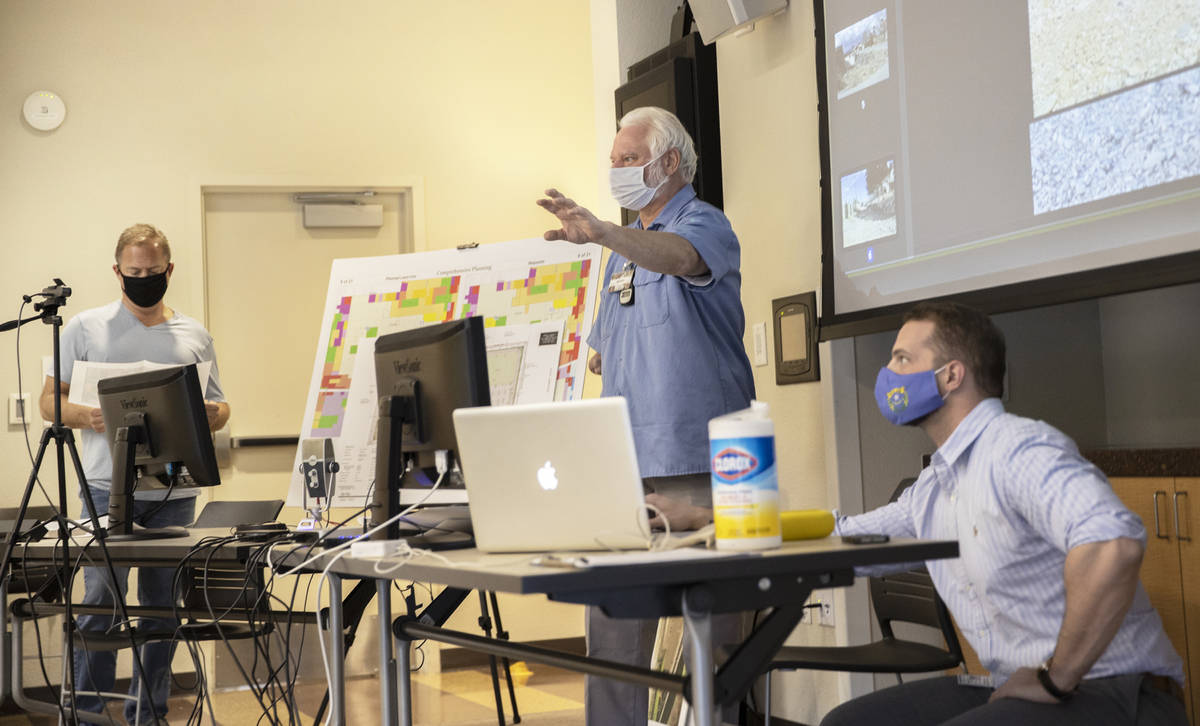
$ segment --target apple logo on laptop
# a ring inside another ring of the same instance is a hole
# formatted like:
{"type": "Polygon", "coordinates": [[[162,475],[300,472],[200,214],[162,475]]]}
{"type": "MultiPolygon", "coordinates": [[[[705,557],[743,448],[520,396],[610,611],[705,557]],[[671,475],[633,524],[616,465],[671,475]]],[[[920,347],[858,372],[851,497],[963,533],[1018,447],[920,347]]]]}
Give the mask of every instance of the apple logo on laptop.
{"type": "Polygon", "coordinates": [[[556,475],[556,471],[548,459],[543,466],[537,470],[537,477],[539,485],[545,490],[553,490],[557,488],[558,484],[558,480],[556,475]]]}

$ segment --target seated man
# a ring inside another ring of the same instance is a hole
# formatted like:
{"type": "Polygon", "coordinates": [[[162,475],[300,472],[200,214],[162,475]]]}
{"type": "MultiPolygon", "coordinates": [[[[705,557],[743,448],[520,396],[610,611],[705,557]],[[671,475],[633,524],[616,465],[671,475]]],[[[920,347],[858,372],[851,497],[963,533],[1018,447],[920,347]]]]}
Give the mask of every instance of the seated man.
{"type": "Polygon", "coordinates": [[[1001,401],[1005,368],[1005,344],[1001,332],[980,312],[954,303],[921,303],[905,315],[888,365],[879,372],[874,394],[882,414],[895,424],[919,426],[938,447],[929,465],[897,501],[865,514],[838,518],[837,534],[886,533],[894,536],[959,540],[960,558],[926,563],[936,588],[993,679],[994,689],[959,685],[954,675],[910,682],[847,702],[826,715],[822,725],[861,724],[1186,724],[1182,665],[1138,579],[1146,535],[1142,522],[1117,497],[1103,474],[1081,457],[1071,439],[1045,423],[1005,413],[1001,401]]]}

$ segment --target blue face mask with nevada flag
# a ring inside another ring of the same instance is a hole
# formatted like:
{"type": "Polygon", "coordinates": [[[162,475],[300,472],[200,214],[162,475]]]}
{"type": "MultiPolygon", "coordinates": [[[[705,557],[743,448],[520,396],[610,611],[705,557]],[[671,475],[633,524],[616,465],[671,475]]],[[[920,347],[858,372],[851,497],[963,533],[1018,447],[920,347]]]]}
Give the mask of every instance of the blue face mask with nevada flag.
{"type": "Polygon", "coordinates": [[[933,370],[904,374],[894,372],[885,366],[879,372],[874,390],[877,406],[884,417],[893,424],[906,425],[935,411],[943,405],[944,399],[939,392],[936,377],[946,366],[933,370]]]}

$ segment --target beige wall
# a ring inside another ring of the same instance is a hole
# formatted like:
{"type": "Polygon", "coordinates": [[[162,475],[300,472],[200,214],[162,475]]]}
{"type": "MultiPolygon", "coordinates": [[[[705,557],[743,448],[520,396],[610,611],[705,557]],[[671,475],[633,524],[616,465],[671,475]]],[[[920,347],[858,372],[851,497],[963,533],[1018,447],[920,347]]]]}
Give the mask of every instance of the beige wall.
{"type": "MultiPolygon", "coordinates": [[[[116,298],[111,255],[119,231],[133,222],[151,221],[171,238],[177,268],[166,301],[200,320],[205,310],[200,185],[265,182],[355,184],[365,180],[417,180],[417,249],[441,249],[466,241],[490,242],[541,235],[550,220],[533,202],[546,186],[565,188],[586,204],[598,201],[588,2],[360,0],[183,1],[0,0],[0,107],[0,198],[4,213],[0,241],[5,254],[0,300],[15,316],[21,293],[42,289],[56,275],[75,288],[64,317],[116,298]],[[29,92],[45,89],[59,93],[67,105],[66,123],[55,132],[36,132],[22,121],[19,110],[29,92]]],[[[581,634],[579,609],[539,601],[526,608],[506,607],[505,622],[515,638],[581,634]]],[[[21,428],[5,426],[0,434],[0,460],[5,480],[0,506],[15,505],[29,470],[21,428]]],[[[48,327],[24,327],[22,341],[23,388],[35,394],[41,387],[41,356],[51,351],[48,327]]],[[[0,360],[0,392],[16,392],[17,374],[10,333],[0,360]]],[[[281,259],[261,275],[283,276],[305,259],[281,259]]],[[[269,465],[265,475],[285,481],[291,454],[283,466],[269,465]]],[[[243,353],[216,341],[221,360],[243,353]]],[[[296,354],[311,361],[308,336],[296,354]]],[[[41,478],[53,483],[52,456],[41,478]]],[[[230,401],[237,408],[263,402],[230,401]]]]}
{"type": "MultiPolygon", "coordinates": [[[[819,288],[820,280],[820,179],[813,11],[811,3],[793,2],[783,13],[759,22],[751,33],[717,41],[724,206],[742,245],[742,298],[747,320],[745,347],[752,351],[752,324],[770,321],[772,299],[819,288]]],[[[837,492],[827,473],[824,398],[830,397],[831,371],[822,370],[822,382],[776,386],[773,364],[753,368],[758,399],[769,402],[775,423],[781,497],[787,509],[829,508],[837,492]]],[[[612,91],[625,77],[625,67],[659,49],[667,42],[669,21],[677,0],[592,0],[593,7],[617,14],[619,60],[596,53],[596,65],[617,63],[618,80],[605,87],[597,71],[596,106],[607,104],[611,120],[612,91]]],[[[774,714],[799,722],[814,723],[840,700],[845,688],[838,675],[807,672],[775,675],[774,714]]],[[[789,642],[796,644],[835,645],[835,630],[816,626],[799,626],[789,642]]],[[[598,137],[599,151],[606,154],[610,142],[598,137]]],[[[768,357],[773,362],[774,342],[768,332],[768,357]]]]}
{"type": "MultiPolygon", "coordinates": [[[[768,322],[769,365],[753,368],[758,397],[770,403],[776,425],[781,487],[785,507],[795,509],[828,506],[821,406],[822,383],[777,386],[774,381],[773,348],[769,325],[772,299],[815,289],[820,283],[820,215],[817,101],[812,8],[808,3],[793,3],[786,11],[758,23],[753,32],[717,42],[724,206],[742,245],[742,297],[747,323],[745,346],[752,351],[752,324],[768,322]]],[[[625,80],[627,66],[664,47],[677,0],[592,0],[593,16],[616,13],[619,52],[597,46],[594,51],[596,70],[596,105],[598,119],[603,105],[607,112],[607,138],[601,135],[606,127],[598,121],[598,161],[605,164],[611,143],[613,123],[612,91],[625,80]]]]}
{"type": "MultiPolygon", "coordinates": [[[[820,280],[821,211],[814,25],[811,3],[792,2],[785,12],[758,23],[752,33],[717,41],[725,207],[742,244],[743,300],[747,321],[746,348],[753,351],[751,325],[767,321],[770,365],[753,368],[758,398],[769,402],[775,425],[781,496],[784,509],[831,508],[826,471],[826,429],[822,406],[822,390],[831,383],[831,371],[821,370],[822,382],[776,386],[774,379],[774,340],[769,332],[772,299],[819,288],[820,280]]],[[[838,674],[802,671],[774,675],[773,713],[799,723],[817,723],[825,712],[840,702],[838,674]]],[[[835,630],[801,624],[788,642],[798,645],[835,645],[835,630]]]]}
{"type": "Polygon", "coordinates": [[[743,300],[747,321],[746,348],[753,349],[750,325],[767,321],[770,365],[754,368],[757,397],[770,403],[776,430],[780,485],[785,509],[826,507],[824,440],[819,383],[775,385],[770,315],[772,299],[819,288],[820,280],[820,218],[818,124],[812,5],[794,2],[785,13],[760,22],[751,34],[717,41],[725,206],[742,246],[743,300]]]}
{"type": "MultiPolygon", "coordinates": [[[[167,303],[200,319],[204,313],[199,186],[243,178],[420,179],[423,189],[424,239],[416,239],[417,248],[439,249],[466,241],[492,242],[541,234],[549,219],[532,201],[548,185],[567,187],[584,202],[597,200],[589,12],[587,2],[359,0],[338,3],[282,0],[179,2],[120,0],[114,2],[7,0],[0,2],[0,117],[0,198],[4,213],[0,237],[5,263],[0,299],[15,315],[20,295],[61,277],[76,290],[64,312],[66,316],[116,297],[110,254],[120,229],[139,220],[155,223],[172,239],[177,265],[167,303]],[[27,94],[40,88],[57,92],[67,103],[66,123],[55,132],[36,132],[21,120],[19,110],[27,94]]],[[[25,389],[40,390],[40,357],[51,349],[48,327],[25,327],[22,358],[25,389]]],[[[23,480],[28,470],[20,428],[5,427],[0,448],[9,481],[23,480]]],[[[16,392],[15,360],[10,346],[0,360],[0,392],[16,392]]],[[[263,275],[282,275],[305,260],[282,260],[263,275]]],[[[21,486],[12,483],[0,503],[15,497],[21,486]]],[[[237,355],[217,343],[221,357],[237,355]]]]}

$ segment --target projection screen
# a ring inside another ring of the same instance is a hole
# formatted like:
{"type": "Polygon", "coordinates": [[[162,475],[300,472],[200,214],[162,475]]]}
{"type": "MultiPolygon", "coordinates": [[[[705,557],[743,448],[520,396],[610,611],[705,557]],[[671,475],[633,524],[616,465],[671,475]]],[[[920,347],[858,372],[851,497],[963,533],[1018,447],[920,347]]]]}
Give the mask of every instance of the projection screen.
{"type": "Polygon", "coordinates": [[[1132,275],[1130,264],[1156,260],[1169,285],[1198,264],[1200,245],[1200,3],[1195,0],[954,0],[817,2],[818,23],[824,31],[817,66],[822,93],[825,212],[822,322],[826,339],[863,331],[851,323],[890,315],[916,300],[952,295],[992,309],[1020,307],[1019,285],[1041,280],[1042,301],[1063,301],[1108,291],[1154,286],[1157,273],[1132,275]]]}

